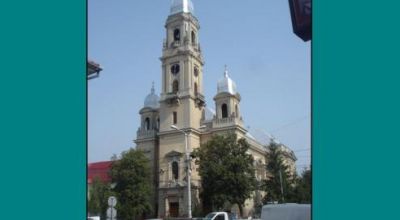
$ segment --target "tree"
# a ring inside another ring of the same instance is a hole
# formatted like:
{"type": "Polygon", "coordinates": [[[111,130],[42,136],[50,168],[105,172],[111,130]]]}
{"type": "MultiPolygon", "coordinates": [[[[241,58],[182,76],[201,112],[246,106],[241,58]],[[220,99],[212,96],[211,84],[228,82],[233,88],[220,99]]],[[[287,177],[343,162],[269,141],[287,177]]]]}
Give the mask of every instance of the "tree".
{"type": "Polygon", "coordinates": [[[312,195],[312,173],[311,169],[308,169],[303,171],[301,177],[300,177],[296,188],[297,202],[298,203],[307,203],[307,204],[311,203],[312,195]]]}
{"type": "Polygon", "coordinates": [[[199,166],[199,174],[201,177],[202,190],[200,195],[203,202],[203,208],[218,210],[222,209],[226,203],[237,204],[241,215],[245,200],[251,197],[251,195],[255,188],[256,179],[253,164],[253,157],[247,153],[249,145],[244,138],[238,140],[236,134],[230,134],[225,136],[217,135],[213,136],[207,143],[194,151],[196,162],[199,166]]]}
{"type": "Polygon", "coordinates": [[[131,149],[130,150],[122,153],[120,159],[113,162],[110,173],[113,183],[115,183],[114,191],[116,194],[118,200],[117,207],[119,219],[139,219],[152,212],[151,199],[153,194],[151,184],[149,161],[141,150],[131,149]]]}
{"type": "Polygon", "coordinates": [[[112,195],[109,184],[105,183],[97,176],[95,176],[89,190],[88,206],[88,210],[90,214],[94,215],[98,215],[105,219],[106,216],[106,212],[108,205],[107,203],[108,197],[112,195]]]}
{"type": "Polygon", "coordinates": [[[285,165],[283,161],[284,156],[280,150],[279,145],[273,142],[267,147],[269,151],[266,157],[266,169],[268,178],[264,181],[263,188],[267,193],[264,199],[264,203],[278,201],[281,203],[284,202],[294,202],[296,199],[295,189],[296,183],[296,178],[291,176],[296,174],[290,174],[289,171],[288,166],[285,165]],[[282,187],[283,189],[283,196],[282,193],[282,187]]]}

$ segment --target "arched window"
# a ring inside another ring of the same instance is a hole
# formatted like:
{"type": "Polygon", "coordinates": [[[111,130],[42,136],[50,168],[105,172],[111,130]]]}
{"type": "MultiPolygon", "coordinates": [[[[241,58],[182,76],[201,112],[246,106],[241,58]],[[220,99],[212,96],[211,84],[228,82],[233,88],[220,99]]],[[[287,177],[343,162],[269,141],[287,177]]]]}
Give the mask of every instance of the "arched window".
{"type": "Polygon", "coordinates": [[[180,30],[179,29],[175,29],[174,32],[174,41],[180,41],[180,30]]]}
{"type": "Polygon", "coordinates": [[[198,93],[198,86],[196,82],[194,84],[194,93],[197,97],[198,93]]]}
{"type": "Polygon", "coordinates": [[[222,104],[221,108],[222,114],[222,118],[227,118],[228,116],[228,108],[226,104],[222,104]]]}
{"type": "Polygon", "coordinates": [[[194,31],[192,31],[191,34],[191,40],[192,44],[196,44],[196,35],[194,31]]]}
{"type": "Polygon", "coordinates": [[[178,80],[174,80],[172,86],[172,91],[173,93],[177,93],[179,89],[179,84],[178,80]]]}
{"type": "Polygon", "coordinates": [[[172,172],[174,180],[178,180],[179,176],[179,166],[177,161],[173,161],[175,162],[172,162],[172,172]]]}
{"type": "Polygon", "coordinates": [[[150,119],[147,117],[145,120],[145,128],[146,130],[150,130],[150,119]]]}

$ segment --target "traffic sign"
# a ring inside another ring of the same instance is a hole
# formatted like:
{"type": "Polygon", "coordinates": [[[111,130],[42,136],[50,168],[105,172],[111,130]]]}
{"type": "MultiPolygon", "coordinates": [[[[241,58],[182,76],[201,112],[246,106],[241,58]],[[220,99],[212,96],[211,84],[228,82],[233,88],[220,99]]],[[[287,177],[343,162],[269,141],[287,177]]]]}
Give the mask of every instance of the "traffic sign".
{"type": "Polygon", "coordinates": [[[107,217],[112,220],[115,220],[117,215],[117,210],[114,208],[108,208],[107,211],[107,217]]]}
{"type": "Polygon", "coordinates": [[[117,199],[113,196],[110,196],[108,199],[108,205],[111,207],[115,207],[117,203],[117,199]]]}

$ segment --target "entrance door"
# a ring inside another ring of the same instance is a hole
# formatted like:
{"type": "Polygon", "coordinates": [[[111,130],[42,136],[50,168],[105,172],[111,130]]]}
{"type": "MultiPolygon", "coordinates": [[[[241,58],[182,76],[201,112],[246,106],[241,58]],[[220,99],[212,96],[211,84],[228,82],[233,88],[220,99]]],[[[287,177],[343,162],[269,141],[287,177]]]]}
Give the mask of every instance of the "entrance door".
{"type": "Polygon", "coordinates": [[[172,202],[170,203],[169,204],[169,211],[170,217],[179,217],[179,203],[177,202],[172,202]]]}

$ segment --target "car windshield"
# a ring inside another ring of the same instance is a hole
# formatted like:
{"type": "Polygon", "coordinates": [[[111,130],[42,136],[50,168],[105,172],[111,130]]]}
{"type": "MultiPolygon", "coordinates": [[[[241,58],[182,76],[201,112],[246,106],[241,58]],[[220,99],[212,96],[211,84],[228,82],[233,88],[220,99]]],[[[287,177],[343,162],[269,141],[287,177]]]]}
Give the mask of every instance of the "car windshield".
{"type": "Polygon", "coordinates": [[[207,216],[204,218],[202,219],[206,220],[210,220],[217,214],[215,213],[208,213],[210,214],[206,215],[207,216]]]}

